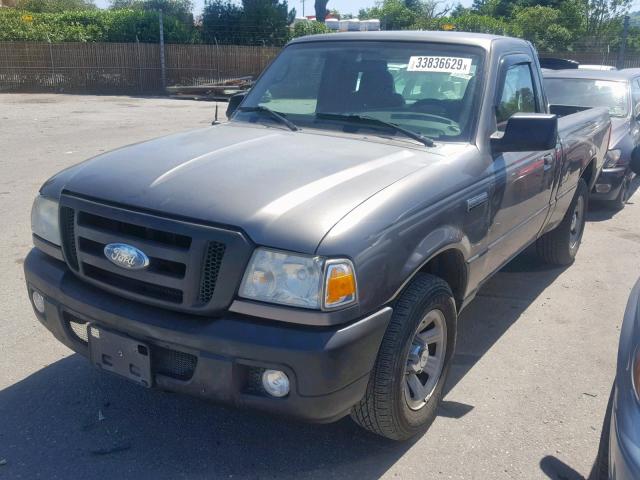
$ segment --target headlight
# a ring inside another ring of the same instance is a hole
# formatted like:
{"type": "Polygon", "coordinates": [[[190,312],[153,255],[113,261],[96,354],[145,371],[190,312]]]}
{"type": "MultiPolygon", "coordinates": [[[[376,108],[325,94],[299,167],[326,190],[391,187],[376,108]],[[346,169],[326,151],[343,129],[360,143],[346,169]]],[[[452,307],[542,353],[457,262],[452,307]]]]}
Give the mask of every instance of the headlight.
{"type": "Polygon", "coordinates": [[[261,248],[257,248],[254,253],[245,272],[238,295],[244,298],[272,303],[312,309],[331,309],[348,305],[355,302],[357,297],[354,267],[349,260],[327,260],[321,257],[304,255],[261,248]]]}
{"type": "Polygon", "coordinates": [[[622,153],[620,149],[611,149],[613,150],[608,150],[606,154],[606,161],[604,167],[605,168],[615,168],[618,164],[619,161],[621,157],[621,153],[622,153]]]}
{"type": "Polygon", "coordinates": [[[633,356],[632,363],[632,382],[638,401],[640,401],[640,348],[638,348],[633,356]]]}
{"type": "Polygon", "coordinates": [[[31,213],[31,227],[34,234],[43,239],[60,247],[61,243],[59,225],[59,207],[57,202],[39,195],[34,200],[31,213]]]}

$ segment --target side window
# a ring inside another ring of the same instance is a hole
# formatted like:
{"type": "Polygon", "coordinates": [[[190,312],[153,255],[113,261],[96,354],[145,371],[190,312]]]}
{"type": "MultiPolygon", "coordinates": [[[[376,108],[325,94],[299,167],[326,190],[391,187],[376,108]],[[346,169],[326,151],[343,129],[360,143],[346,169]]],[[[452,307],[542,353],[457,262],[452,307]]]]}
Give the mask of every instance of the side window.
{"type": "Polygon", "coordinates": [[[520,112],[526,112],[531,113],[536,112],[536,105],[535,90],[533,86],[533,80],[529,64],[520,64],[510,67],[507,71],[505,77],[501,95],[496,112],[496,122],[499,130],[503,130],[506,125],[506,121],[515,113],[520,112]]]}

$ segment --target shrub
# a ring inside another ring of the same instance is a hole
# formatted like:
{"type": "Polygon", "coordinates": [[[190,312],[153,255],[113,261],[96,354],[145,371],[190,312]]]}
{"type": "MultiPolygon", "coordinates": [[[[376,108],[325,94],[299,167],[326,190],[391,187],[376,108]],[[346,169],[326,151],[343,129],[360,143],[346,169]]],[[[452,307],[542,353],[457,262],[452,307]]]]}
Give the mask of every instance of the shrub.
{"type": "MultiPolygon", "coordinates": [[[[0,41],[103,42],[135,42],[136,38],[141,42],[159,42],[158,13],[138,10],[82,10],[57,13],[32,13],[11,9],[0,9],[0,41]]],[[[163,17],[165,41],[169,43],[195,43],[199,41],[199,36],[194,26],[186,24],[172,16],[163,17]]]]}
{"type": "Polygon", "coordinates": [[[317,34],[332,33],[332,30],[327,27],[324,23],[315,21],[302,21],[295,24],[292,30],[292,38],[295,38],[310,35],[317,34]]]}

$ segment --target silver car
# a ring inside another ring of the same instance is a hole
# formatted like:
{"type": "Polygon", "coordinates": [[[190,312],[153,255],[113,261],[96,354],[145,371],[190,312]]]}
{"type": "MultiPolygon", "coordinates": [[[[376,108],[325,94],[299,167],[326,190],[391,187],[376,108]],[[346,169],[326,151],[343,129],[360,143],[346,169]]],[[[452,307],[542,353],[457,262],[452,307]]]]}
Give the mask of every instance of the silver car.
{"type": "Polygon", "coordinates": [[[594,466],[593,479],[632,480],[640,479],[640,279],[632,290],[625,312],[620,338],[617,365],[617,371],[605,419],[597,460],[594,466]]]}

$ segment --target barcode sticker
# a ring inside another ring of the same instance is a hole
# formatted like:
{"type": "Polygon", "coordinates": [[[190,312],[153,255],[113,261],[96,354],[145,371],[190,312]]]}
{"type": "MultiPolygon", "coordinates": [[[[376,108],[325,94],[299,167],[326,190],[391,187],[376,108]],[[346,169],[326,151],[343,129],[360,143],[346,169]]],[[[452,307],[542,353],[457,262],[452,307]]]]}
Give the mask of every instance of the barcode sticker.
{"type": "Polygon", "coordinates": [[[448,73],[453,73],[470,74],[472,63],[472,58],[434,56],[411,56],[409,62],[407,71],[437,72],[448,73]]]}

